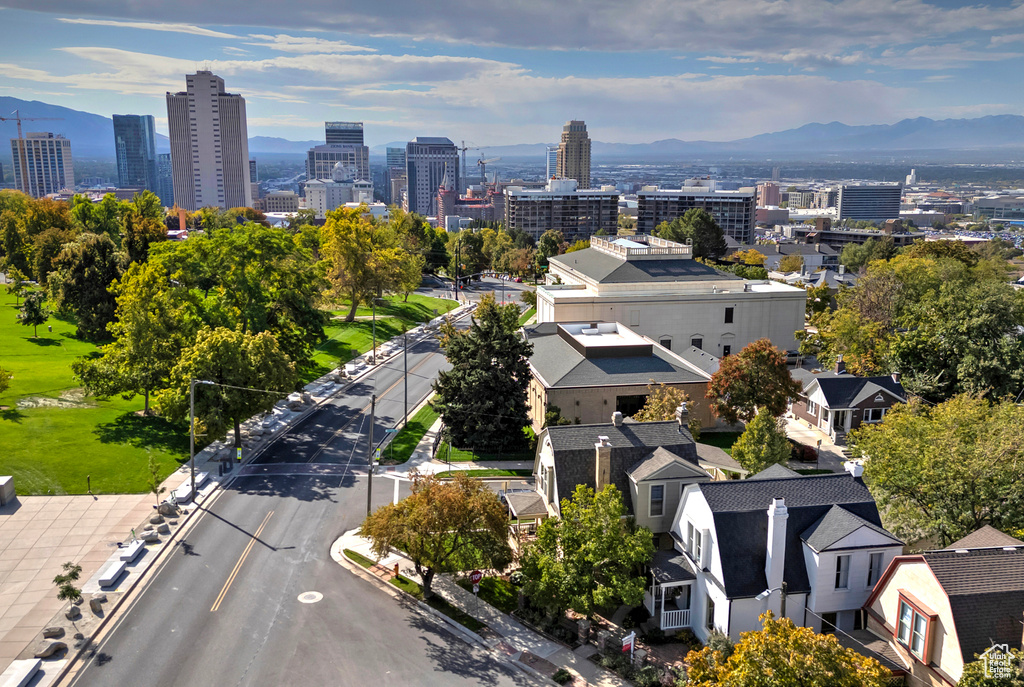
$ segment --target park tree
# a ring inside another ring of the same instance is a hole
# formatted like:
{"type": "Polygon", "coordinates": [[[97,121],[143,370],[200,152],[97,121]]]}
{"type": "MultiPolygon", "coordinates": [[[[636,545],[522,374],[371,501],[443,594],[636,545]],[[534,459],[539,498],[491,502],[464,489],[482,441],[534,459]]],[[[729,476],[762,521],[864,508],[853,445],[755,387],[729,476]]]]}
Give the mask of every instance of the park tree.
{"type": "Polygon", "coordinates": [[[151,394],[168,385],[171,371],[183,351],[193,340],[201,325],[200,308],[196,295],[188,289],[172,287],[165,266],[156,263],[133,263],[121,279],[110,285],[116,300],[116,319],[108,325],[108,330],[115,340],[101,349],[102,356],[80,358],[72,363],[72,370],[89,393],[102,397],[120,394],[127,400],[141,393],[145,399],[144,413],[149,415],[151,394]]]}
{"type": "Polygon", "coordinates": [[[53,583],[57,588],[57,600],[74,602],[79,601],[82,597],[81,589],[74,584],[79,580],[82,570],[81,566],[70,561],[62,564],[62,572],[53,578],[53,583]]]}
{"type": "Polygon", "coordinates": [[[789,402],[797,398],[802,390],[800,384],[792,379],[786,365],[786,356],[765,337],[747,345],[738,354],[722,358],[719,368],[709,383],[706,397],[712,401],[712,411],[731,424],[739,420],[750,421],[759,413],[765,412],[776,418],[784,413],[789,402]]]}
{"type": "Polygon", "coordinates": [[[13,373],[0,367],[0,395],[6,391],[10,388],[10,381],[13,377],[13,373]]]}
{"type": "Polygon", "coordinates": [[[51,314],[45,303],[45,294],[41,292],[37,291],[26,295],[19,311],[17,318],[22,325],[29,326],[33,326],[33,338],[37,338],[37,327],[45,323],[51,314]]]}
{"type": "Polygon", "coordinates": [[[782,257],[778,264],[778,271],[785,273],[798,272],[803,268],[804,264],[803,256],[799,254],[790,254],[782,257]]]}
{"type": "Polygon", "coordinates": [[[728,249],[724,234],[721,228],[710,214],[702,208],[692,208],[683,215],[669,222],[662,222],[655,230],[655,234],[661,238],[685,244],[688,238],[692,241],[693,251],[693,257],[698,258],[716,260],[724,256],[728,249]]]}
{"type": "Polygon", "coordinates": [[[402,245],[406,250],[423,258],[423,269],[430,272],[434,272],[448,265],[449,259],[445,245],[446,231],[436,229],[429,224],[424,217],[416,213],[408,213],[396,207],[391,209],[390,214],[389,224],[397,233],[402,245]]]}
{"type": "Polygon", "coordinates": [[[449,370],[440,372],[433,386],[437,396],[432,405],[442,416],[445,437],[455,446],[487,451],[517,451],[524,446],[526,439],[523,429],[529,424],[527,409],[527,390],[530,379],[528,360],[532,352],[532,344],[518,334],[519,309],[515,303],[499,305],[489,293],[481,300],[468,330],[457,330],[449,324],[444,328],[441,345],[451,366],[449,370]]]}
{"type": "Polygon", "coordinates": [[[32,270],[36,281],[42,286],[47,286],[50,274],[57,269],[56,263],[59,256],[67,244],[75,240],[77,234],[72,230],[53,227],[45,230],[34,237],[32,249],[32,270]]]}
{"type": "Polygon", "coordinates": [[[476,568],[503,569],[511,562],[512,556],[508,540],[508,516],[506,508],[486,485],[457,472],[452,480],[441,480],[433,475],[420,475],[413,472],[412,495],[396,503],[381,507],[368,516],[362,525],[360,534],[370,540],[372,552],[379,558],[388,555],[394,548],[404,551],[412,561],[426,598],[432,595],[432,582],[435,574],[476,568]]]}
{"type": "Polygon", "coordinates": [[[561,517],[545,519],[538,528],[536,539],[526,545],[520,559],[524,580],[523,591],[532,604],[556,615],[568,609],[588,617],[597,609],[613,603],[636,605],[642,603],[646,580],[641,570],[654,554],[653,536],[647,528],[637,526],[633,518],[627,516],[621,493],[614,485],[607,485],[598,493],[586,485],[579,485],[570,498],[562,499],[561,517]]]}
{"type": "Polygon", "coordinates": [[[125,257],[108,235],[86,234],[81,235],[74,241],[64,246],[54,263],[56,268],[49,281],[49,288],[56,306],[62,312],[71,313],[77,318],[77,336],[89,341],[99,341],[107,336],[106,326],[113,321],[116,305],[115,296],[109,290],[110,285],[120,277],[125,267],[125,257]]]}
{"type": "Polygon", "coordinates": [[[150,451],[149,456],[147,470],[147,486],[149,490],[154,496],[156,500],[157,506],[159,506],[160,500],[160,495],[166,491],[166,487],[161,485],[161,470],[154,454],[150,451]]]}
{"type": "Polygon", "coordinates": [[[875,659],[864,656],[853,649],[842,646],[833,634],[819,634],[809,627],[798,627],[788,618],[775,619],[770,611],[761,615],[762,629],[758,631],[744,632],[729,656],[711,645],[690,652],[686,658],[688,669],[686,686],[691,687],[765,687],[769,685],[812,687],[886,687],[891,679],[891,672],[875,659]]]}
{"type": "Polygon", "coordinates": [[[170,387],[158,395],[159,408],[170,420],[179,421],[188,417],[190,379],[208,380],[215,385],[203,385],[195,395],[196,432],[205,434],[211,440],[224,436],[232,428],[234,432],[234,447],[241,449],[240,423],[257,413],[269,411],[277,401],[295,389],[297,376],[294,364],[281,349],[273,335],[267,332],[255,334],[222,328],[205,328],[198,332],[194,345],[186,349],[171,372],[170,387]]]}
{"type": "MultiPolygon", "coordinates": [[[[10,269],[15,267],[25,273],[31,273],[31,256],[32,244],[29,240],[24,229],[23,213],[19,214],[9,209],[0,210],[0,259],[0,268],[10,269]]],[[[0,194],[9,193],[0,190],[0,194]]]]}
{"type": "Polygon", "coordinates": [[[20,307],[20,299],[26,292],[28,277],[16,267],[8,267],[6,275],[6,292],[16,296],[16,305],[20,307]]]}
{"type": "Polygon", "coordinates": [[[857,451],[871,457],[865,464],[865,478],[870,483],[887,528],[905,540],[913,542],[930,536],[943,547],[987,524],[1008,533],[1024,528],[1024,492],[1020,488],[1024,475],[1024,408],[1007,401],[994,403],[976,396],[961,394],[935,406],[916,400],[890,408],[881,424],[866,424],[850,433],[850,441],[857,451]]]}
{"type": "Polygon", "coordinates": [[[25,209],[24,220],[24,228],[27,240],[32,241],[38,235],[47,229],[54,228],[66,230],[74,230],[74,222],[70,213],[70,207],[68,203],[47,198],[29,199],[25,209]]]}
{"type": "Polygon", "coordinates": [[[115,194],[107,193],[99,203],[94,203],[89,197],[79,194],[74,195],[70,202],[70,212],[72,220],[80,233],[105,234],[111,238],[115,243],[119,243],[121,236],[121,216],[130,205],[117,200],[115,194]]]}
{"type": "Polygon", "coordinates": [[[575,242],[565,249],[565,253],[570,253],[586,249],[590,247],[590,242],[582,239],[575,242]]]}
{"type": "Polygon", "coordinates": [[[149,248],[152,243],[167,240],[167,230],[163,223],[143,213],[133,207],[124,213],[121,248],[126,254],[129,262],[134,263],[145,262],[149,255],[149,248]]]}
{"type": "Polygon", "coordinates": [[[537,244],[535,258],[538,268],[546,268],[550,258],[556,256],[565,252],[567,245],[561,232],[553,229],[549,229],[542,234],[537,244]]]}
{"type": "Polygon", "coordinates": [[[757,473],[774,464],[785,464],[791,456],[791,450],[785,429],[785,421],[767,412],[759,412],[747,425],[732,449],[732,457],[738,461],[742,467],[752,474],[757,473]]]}
{"type": "Polygon", "coordinates": [[[764,254],[753,248],[734,252],[730,257],[731,260],[748,265],[763,266],[767,257],[764,254]]]}
{"type": "Polygon", "coordinates": [[[491,265],[484,251],[484,232],[467,229],[461,231],[449,234],[447,238],[446,251],[449,257],[449,262],[446,268],[448,275],[453,278],[457,276],[463,277],[483,271],[491,265]]]}

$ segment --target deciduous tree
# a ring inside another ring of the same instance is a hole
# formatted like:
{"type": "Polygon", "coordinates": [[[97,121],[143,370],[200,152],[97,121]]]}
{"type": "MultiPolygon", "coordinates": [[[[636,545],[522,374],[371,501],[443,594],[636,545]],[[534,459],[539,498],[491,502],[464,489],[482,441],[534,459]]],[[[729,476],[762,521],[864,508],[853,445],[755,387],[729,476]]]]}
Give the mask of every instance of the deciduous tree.
{"type": "Polygon", "coordinates": [[[20,307],[20,298],[24,295],[26,288],[27,276],[20,271],[17,267],[11,267],[7,269],[6,278],[6,291],[16,296],[16,305],[20,307]]]}
{"type": "Polygon", "coordinates": [[[777,417],[784,413],[789,402],[799,396],[802,387],[789,375],[784,354],[772,345],[770,339],[760,339],[747,345],[738,354],[721,359],[719,368],[709,383],[706,397],[712,401],[712,410],[720,417],[733,424],[739,420],[750,421],[760,412],[766,412],[772,416],[777,417]]]}
{"type": "Polygon", "coordinates": [[[752,474],[759,472],[772,465],[787,463],[792,452],[786,434],[785,421],[766,412],[760,412],[747,425],[732,449],[732,456],[747,470],[752,474]]]}
{"type": "Polygon", "coordinates": [[[640,567],[649,562],[654,552],[653,537],[647,528],[637,526],[632,517],[627,517],[621,494],[614,485],[608,485],[598,493],[584,485],[578,485],[571,498],[562,499],[561,517],[545,519],[538,528],[537,538],[526,546],[520,560],[525,580],[523,589],[532,604],[557,614],[568,609],[589,617],[597,609],[613,602],[637,605],[642,602],[646,581],[640,567]]]}
{"type": "Polygon", "coordinates": [[[699,208],[694,208],[687,210],[684,215],[669,222],[664,222],[656,227],[655,234],[659,237],[680,243],[686,243],[687,238],[692,240],[694,257],[715,260],[725,255],[728,248],[722,229],[706,210],[699,208]]]}
{"type": "Polygon", "coordinates": [[[526,441],[523,430],[529,423],[527,408],[527,390],[530,379],[528,361],[533,346],[517,333],[519,310],[517,304],[498,305],[491,294],[483,298],[474,314],[470,328],[461,331],[449,326],[443,330],[442,347],[452,368],[440,373],[433,386],[437,396],[432,405],[443,418],[445,436],[454,446],[489,451],[513,451],[521,449],[526,441]]]}
{"type": "Polygon", "coordinates": [[[549,229],[542,234],[537,244],[535,257],[538,268],[547,268],[549,258],[556,256],[565,252],[567,245],[561,232],[553,229],[549,229]]]}
{"type": "Polygon", "coordinates": [[[757,249],[750,248],[733,253],[730,257],[731,260],[740,262],[747,265],[763,266],[767,257],[757,249]]]}
{"type": "Polygon", "coordinates": [[[41,292],[37,291],[26,295],[20,309],[17,317],[21,324],[27,326],[33,326],[33,338],[37,338],[37,327],[46,322],[51,313],[45,305],[45,294],[41,292]]]}
{"type": "Polygon", "coordinates": [[[150,244],[167,239],[167,230],[163,223],[150,217],[132,207],[124,213],[123,222],[122,249],[127,255],[129,262],[144,262],[148,259],[150,244]]]}
{"type": "Polygon", "coordinates": [[[796,254],[792,254],[781,257],[778,266],[778,271],[787,273],[800,271],[804,265],[804,260],[802,255],[796,254]]]}
{"type": "Polygon", "coordinates": [[[125,255],[119,251],[111,238],[104,234],[82,234],[74,241],[64,246],[54,263],[56,268],[49,281],[49,289],[59,310],[75,314],[77,321],[79,337],[89,341],[101,340],[107,336],[107,326],[114,318],[116,299],[109,289],[110,285],[120,277],[126,265],[125,255]]]}
{"type": "Polygon", "coordinates": [[[855,449],[870,458],[865,465],[865,476],[879,505],[887,528],[911,543],[925,537],[934,537],[942,547],[987,524],[1009,533],[1024,527],[1024,491],[1019,487],[1024,480],[1024,408],[1009,402],[992,403],[982,398],[961,394],[932,407],[916,399],[905,405],[897,405],[887,412],[881,424],[862,425],[849,436],[855,449]]]}
{"type": "Polygon", "coordinates": [[[437,573],[471,569],[476,567],[502,569],[511,562],[511,552],[508,541],[508,512],[494,493],[481,482],[457,472],[451,481],[443,481],[432,475],[413,475],[412,494],[398,503],[383,506],[366,518],[360,533],[370,540],[373,553],[379,557],[387,556],[394,547],[406,552],[413,563],[425,596],[431,596],[432,580],[437,573]]]}
{"type": "Polygon", "coordinates": [[[769,611],[761,616],[762,630],[741,633],[741,639],[728,657],[709,646],[689,653],[685,661],[689,666],[686,684],[691,687],[764,687],[780,685],[807,687],[886,687],[892,674],[877,661],[841,645],[833,634],[817,634],[812,628],[798,627],[788,618],[775,619],[769,611]]]}

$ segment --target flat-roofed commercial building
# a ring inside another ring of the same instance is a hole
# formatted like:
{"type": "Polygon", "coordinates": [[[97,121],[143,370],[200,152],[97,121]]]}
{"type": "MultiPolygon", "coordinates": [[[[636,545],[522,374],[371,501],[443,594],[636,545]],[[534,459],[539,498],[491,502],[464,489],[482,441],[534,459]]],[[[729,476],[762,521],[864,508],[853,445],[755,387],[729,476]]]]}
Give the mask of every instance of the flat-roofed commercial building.
{"type": "Polygon", "coordinates": [[[438,191],[445,179],[446,173],[450,173],[452,179],[459,179],[459,160],[458,151],[454,143],[446,137],[416,137],[406,145],[406,165],[407,211],[417,213],[424,216],[436,216],[438,191]]]}
{"type": "Polygon", "coordinates": [[[689,179],[681,189],[661,189],[656,186],[645,186],[638,194],[638,233],[651,234],[659,224],[681,217],[690,209],[699,208],[706,210],[715,220],[726,235],[733,237],[738,243],[749,243],[753,241],[756,219],[756,189],[751,187],[737,190],[718,190],[714,180],[704,179],[689,179]]]}
{"type": "Polygon", "coordinates": [[[902,190],[902,184],[864,184],[852,185],[844,184],[839,187],[836,200],[838,221],[855,220],[882,221],[900,218],[902,190]]]}
{"type": "Polygon", "coordinates": [[[599,190],[579,190],[575,179],[549,179],[544,189],[528,189],[518,186],[509,186],[504,189],[504,220],[508,230],[517,229],[527,232],[536,238],[551,229],[561,232],[568,242],[590,237],[602,229],[613,235],[617,232],[619,193],[612,186],[606,186],[599,190]]]}
{"type": "Polygon", "coordinates": [[[21,139],[11,139],[11,145],[15,186],[19,190],[33,197],[41,197],[67,189],[73,191],[75,183],[70,141],[62,136],[47,132],[29,132],[21,139]]]}
{"type": "Polygon", "coordinates": [[[654,237],[609,240],[592,236],[590,248],[550,258],[548,284],[537,288],[537,322],[619,322],[671,350],[679,351],[692,346],[719,358],[735,353],[754,340],[766,338],[783,351],[797,348],[795,332],[803,328],[806,302],[806,290],[767,280],[746,280],[693,260],[691,247],[654,237]]]}

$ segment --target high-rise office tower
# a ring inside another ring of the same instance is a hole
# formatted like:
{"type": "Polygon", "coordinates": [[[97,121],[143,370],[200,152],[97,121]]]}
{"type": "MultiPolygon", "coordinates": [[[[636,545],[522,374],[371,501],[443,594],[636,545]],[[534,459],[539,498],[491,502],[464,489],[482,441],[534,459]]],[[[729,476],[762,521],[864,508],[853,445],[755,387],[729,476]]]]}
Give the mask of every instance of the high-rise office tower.
{"type": "Polygon", "coordinates": [[[210,205],[224,208],[252,206],[245,101],[242,96],[224,92],[224,80],[208,71],[199,71],[195,74],[186,76],[187,91],[166,94],[172,163],[174,198],[177,205],[191,212],[210,205]]]}
{"type": "Polygon", "coordinates": [[[453,142],[445,137],[417,137],[406,145],[406,168],[408,204],[407,210],[425,216],[436,216],[438,191],[445,177],[447,164],[452,179],[459,179],[459,161],[458,150],[453,142]]]}
{"type": "Polygon", "coordinates": [[[66,189],[74,189],[74,178],[71,142],[62,136],[47,132],[30,132],[22,139],[11,139],[11,145],[15,185],[17,189],[33,197],[40,197],[66,189]]]}
{"type": "Polygon", "coordinates": [[[557,174],[558,154],[559,147],[555,146],[550,146],[546,148],[546,179],[554,178],[557,174]]]}
{"type": "Polygon", "coordinates": [[[386,147],[386,164],[388,168],[392,168],[405,170],[406,164],[406,149],[404,148],[386,147]]]}
{"type": "Polygon", "coordinates": [[[255,159],[251,159],[248,161],[249,167],[249,179],[250,183],[258,183],[259,180],[258,175],[258,171],[257,162],[255,159]]]}
{"type": "Polygon", "coordinates": [[[348,143],[341,144],[336,143],[316,146],[310,149],[307,154],[306,168],[307,180],[322,179],[331,179],[336,164],[340,162],[343,166],[351,169],[355,179],[370,181],[369,150],[367,146],[348,143]]]}
{"type": "Polygon", "coordinates": [[[899,219],[901,206],[902,184],[844,184],[838,187],[837,202],[838,221],[853,220],[883,221],[889,219],[899,219]]]}
{"type": "Polygon", "coordinates": [[[386,202],[390,204],[396,204],[401,202],[400,189],[405,183],[406,167],[406,148],[386,147],[386,163],[384,171],[382,193],[386,202]]]}
{"type": "Polygon", "coordinates": [[[157,155],[156,168],[156,187],[154,191],[160,198],[163,206],[170,207],[174,205],[173,182],[173,175],[171,157],[170,153],[161,153],[157,155]]]}
{"type": "Polygon", "coordinates": [[[156,151],[154,119],[152,115],[112,115],[119,188],[141,188],[156,192],[156,151]]]}
{"type": "Polygon", "coordinates": [[[556,176],[560,178],[576,179],[579,189],[590,189],[591,144],[584,121],[572,120],[564,125],[560,143],[558,148],[556,176]]]}
{"type": "Polygon", "coordinates": [[[2,162],[0,162],[0,187],[4,186],[6,182],[4,174],[4,170],[2,162]]]}
{"type": "Polygon", "coordinates": [[[348,144],[360,146],[364,146],[364,130],[362,122],[325,122],[325,141],[328,145],[335,144],[348,144]]]}

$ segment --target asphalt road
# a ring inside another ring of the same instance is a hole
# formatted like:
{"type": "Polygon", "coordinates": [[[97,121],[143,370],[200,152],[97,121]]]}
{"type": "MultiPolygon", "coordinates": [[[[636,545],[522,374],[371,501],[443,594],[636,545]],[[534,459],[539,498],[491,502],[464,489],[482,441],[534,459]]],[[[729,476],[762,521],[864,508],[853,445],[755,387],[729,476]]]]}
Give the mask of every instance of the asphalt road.
{"type": "MultiPolygon", "coordinates": [[[[491,654],[462,642],[444,623],[411,604],[401,603],[332,561],[329,546],[342,533],[358,526],[365,515],[367,487],[365,470],[369,396],[375,389],[379,396],[375,437],[400,418],[404,409],[403,360],[399,355],[322,407],[273,444],[222,491],[150,578],[145,588],[115,620],[67,684],[91,687],[214,685],[219,687],[305,685],[522,685],[537,684],[491,654]],[[301,603],[298,596],[315,591],[324,597],[315,603],[301,603]]],[[[412,345],[409,356],[409,409],[428,392],[431,380],[445,362],[432,339],[412,345]]],[[[378,475],[373,482],[373,508],[392,500],[393,481],[378,475]]]]}

